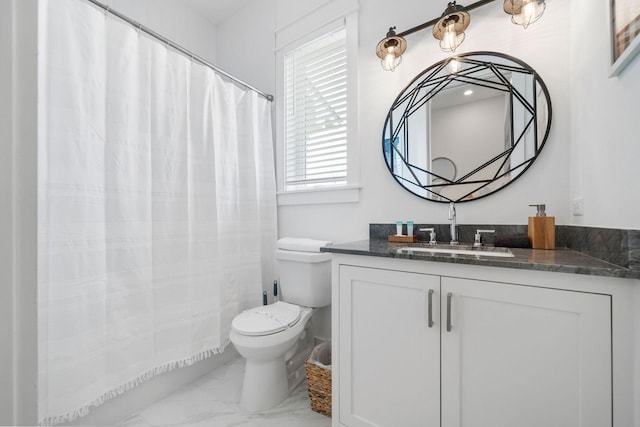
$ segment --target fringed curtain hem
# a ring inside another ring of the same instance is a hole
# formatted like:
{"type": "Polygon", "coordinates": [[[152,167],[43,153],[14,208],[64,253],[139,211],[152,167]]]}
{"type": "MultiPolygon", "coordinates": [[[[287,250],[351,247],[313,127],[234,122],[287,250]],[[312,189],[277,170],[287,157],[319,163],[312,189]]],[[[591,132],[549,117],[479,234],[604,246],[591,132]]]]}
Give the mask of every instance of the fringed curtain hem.
{"type": "Polygon", "coordinates": [[[71,422],[89,414],[91,408],[102,405],[106,401],[116,397],[138,386],[148,380],[156,376],[169,372],[176,368],[182,368],[191,366],[210,357],[224,352],[230,341],[228,341],[220,348],[206,350],[192,357],[185,359],[166,363],[142,374],[135,378],[115,388],[104,393],[85,405],[71,412],[62,415],[52,416],[39,421],[39,426],[50,426],[58,424],[71,422]]]}

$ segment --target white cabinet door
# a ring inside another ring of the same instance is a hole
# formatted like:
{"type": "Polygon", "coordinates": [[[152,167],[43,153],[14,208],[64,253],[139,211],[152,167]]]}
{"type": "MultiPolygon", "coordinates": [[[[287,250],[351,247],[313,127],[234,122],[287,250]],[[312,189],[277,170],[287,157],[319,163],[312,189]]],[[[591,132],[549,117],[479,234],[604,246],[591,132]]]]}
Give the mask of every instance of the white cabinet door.
{"type": "Polygon", "coordinates": [[[440,353],[439,296],[440,278],[435,276],[341,265],[339,271],[340,321],[339,344],[339,371],[340,423],[352,427],[372,426],[387,427],[440,427],[440,353]],[[431,310],[433,325],[429,321],[429,311],[430,290],[432,299],[431,310]]]}
{"type": "Polygon", "coordinates": [[[442,427],[610,427],[612,423],[611,300],[609,295],[587,293],[442,277],[442,313],[442,427]],[[450,328],[446,327],[450,315],[450,328]]]}

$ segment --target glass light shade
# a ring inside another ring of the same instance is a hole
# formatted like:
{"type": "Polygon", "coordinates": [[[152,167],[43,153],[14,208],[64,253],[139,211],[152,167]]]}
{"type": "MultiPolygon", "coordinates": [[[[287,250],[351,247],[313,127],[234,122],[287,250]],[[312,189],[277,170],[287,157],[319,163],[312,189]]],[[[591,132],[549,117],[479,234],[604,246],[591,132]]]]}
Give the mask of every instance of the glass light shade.
{"type": "Polygon", "coordinates": [[[465,11],[463,6],[457,5],[455,1],[449,3],[447,8],[443,13],[439,21],[433,26],[432,33],[434,37],[440,41],[440,46],[442,50],[452,52],[462,43],[465,37],[464,31],[467,29],[470,23],[470,15],[465,11]]]}
{"type": "Polygon", "coordinates": [[[512,23],[523,26],[525,29],[540,18],[544,12],[546,5],[545,0],[505,0],[503,6],[504,11],[512,16],[512,23]]]}
{"type": "Polygon", "coordinates": [[[381,60],[381,64],[384,70],[389,71],[394,71],[397,66],[402,62],[402,57],[400,56],[396,57],[393,53],[389,53],[381,60]]]}
{"type": "Polygon", "coordinates": [[[390,71],[394,71],[397,66],[401,63],[401,56],[406,50],[407,45],[405,39],[396,35],[392,26],[384,39],[379,42],[376,48],[376,55],[380,58],[383,69],[390,71]]]}
{"type": "Polygon", "coordinates": [[[455,52],[456,48],[464,41],[465,37],[465,32],[457,32],[455,29],[455,23],[452,21],[450,21],[447,26],[440,41],[440,48],[444,51],[455,52]]]}

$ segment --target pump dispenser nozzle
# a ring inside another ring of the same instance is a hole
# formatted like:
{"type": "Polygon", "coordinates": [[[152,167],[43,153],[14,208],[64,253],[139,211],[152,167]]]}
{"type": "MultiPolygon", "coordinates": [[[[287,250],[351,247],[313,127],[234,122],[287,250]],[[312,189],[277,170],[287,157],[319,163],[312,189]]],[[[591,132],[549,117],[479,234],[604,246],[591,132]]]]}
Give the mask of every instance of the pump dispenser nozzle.
{"type": "Polygon", "coordinates": [[[536,207],[537,209],[536,217],[542,217],[546,216],[546,212],[545,211],[546,207],[545,204],[531,204],[530,207],[536,207]]]}

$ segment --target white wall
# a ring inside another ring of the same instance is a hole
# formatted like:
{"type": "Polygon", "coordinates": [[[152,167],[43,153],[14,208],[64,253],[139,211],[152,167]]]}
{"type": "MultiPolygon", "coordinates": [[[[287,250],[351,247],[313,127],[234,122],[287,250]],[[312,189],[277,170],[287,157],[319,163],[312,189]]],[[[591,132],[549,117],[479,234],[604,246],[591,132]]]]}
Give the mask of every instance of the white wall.
{"type": "Polygon", "coordinates": [[[573,223],[594,226],[640,229],[640,189],[637,170],[640,162],[640,122],[639,118],[640,80],[640,55],[617,77],[608,78],[610,57],[608,15],[608,1],[571,1],[571,12],[574,17],[571,21],[571,107],[571,198],[584,197],[584,217],[573,217],[573,223]]]}
{"type": "Polygon", "coordinates": [[[37,399],[36,268],[36,192],[37,108],[37,0],[1,0],[0,37],[0,128],[0,193],[2,200],[0,211],[0,320],[0,344],[0,425],[35,425],[37,421],[37,399]],[[20,49],[12,49],[15,43],[20,49]]]}
{"type": "Polygon", "coordinates": [[[216,39],[220,41],[216,50],[216,64],[222,69],[262,91],[274,95],[275,69],[274,56],[275,42],[273,31],[275,23],[275,11],[274,0],[260,0],[251,2],[249,6],[228,20],[219,24],[216,33],[216,39]]]}
{"type": "MultiPolygon", "coordinates": [[[[12,160],[13,145],[12,140],[12,117],[13,113],[11,104],[12,70],[12,60],[2,60],[0,64],[0,150],[3,154],[0,158],[0,194],[3,201],[0,205],[0,342],[6,343],[0,347],[0,425],[7,425],[14,424],[13,413],[13,330],[14,326],[13,317],[13,272],[14,268],[12,227],[13,223],[13,204],[5,201],[13,199],[12,182],[13,165],[12,160]]],[[[11,0],[0,0],[0,8],[6,12],[0,15],[0,58],[11,58],[12,33],[11,0]]]]}
{"type": "MultiPolygon", "coordinates": [[[[609,44],[608,1],[549,0],[545,16],[526,30],[512,24],[498,1],[471,12],[472,22],[460,51],[490,50],[505,53],[523,60],[537,70],[549,88],[553,107],[553,121],[549,139],[539,159],[516,183],[487,198],[460,205],[457,210],[459,223],[490,223],[525,224],[528,216],[533,214],[527,204],[546,203],[549,215],[555,215],[557,223],[619,228],[640,228],[640,191],[633,191],[634,165],[640,157],[640,144],[635,143],[640,132],[636,103],[640,95],[640,59],[636,59],[618,78],[608,79],[609,44]],[[584,196],[584,217],[571,215],[571,199],[584,196]]],[[[373,50],[390,25],[396,25],[400,32],[441,14],[444,4],[414,0],[398,0],[390,8],[388,2],[380,0],[361,0],[359,17],[359,111],[360,181],[362,188],[359,203],[279,207],[279,234],[331,239],[337,242],[367,238],[369,223],[412,219],[417,222],[446,223],[446,205],[421,200],[400,188],[387,171],[382,157],[380,140],[385,116],[392,100],[417,73],[447,55],[440,51],[428,29],[406,37],[409,47],[402,63],[394,73],[383,72],[373,50]]],[[[273,31],[324,4],[324,0],[267,0],[275,11],[275,23],[272,29],[243,25],[244,20],[254,22],[258,17],[250,7],[225,25],[245,28],[243,54],[249,57],[256,55],[266,59],[264,49],[274,38],[273,31]],[[245,40],[256,40],[255,51],[245,40]]],[[[219,63],[222,67],[267,91],[273,92],[276,83],[262,83],[276,65],[262,62],[260,67],[247,68],[221,57],[219,63]]],[[[218,31],[219,46],[234,46],[233,41],[218,31]]]]}

